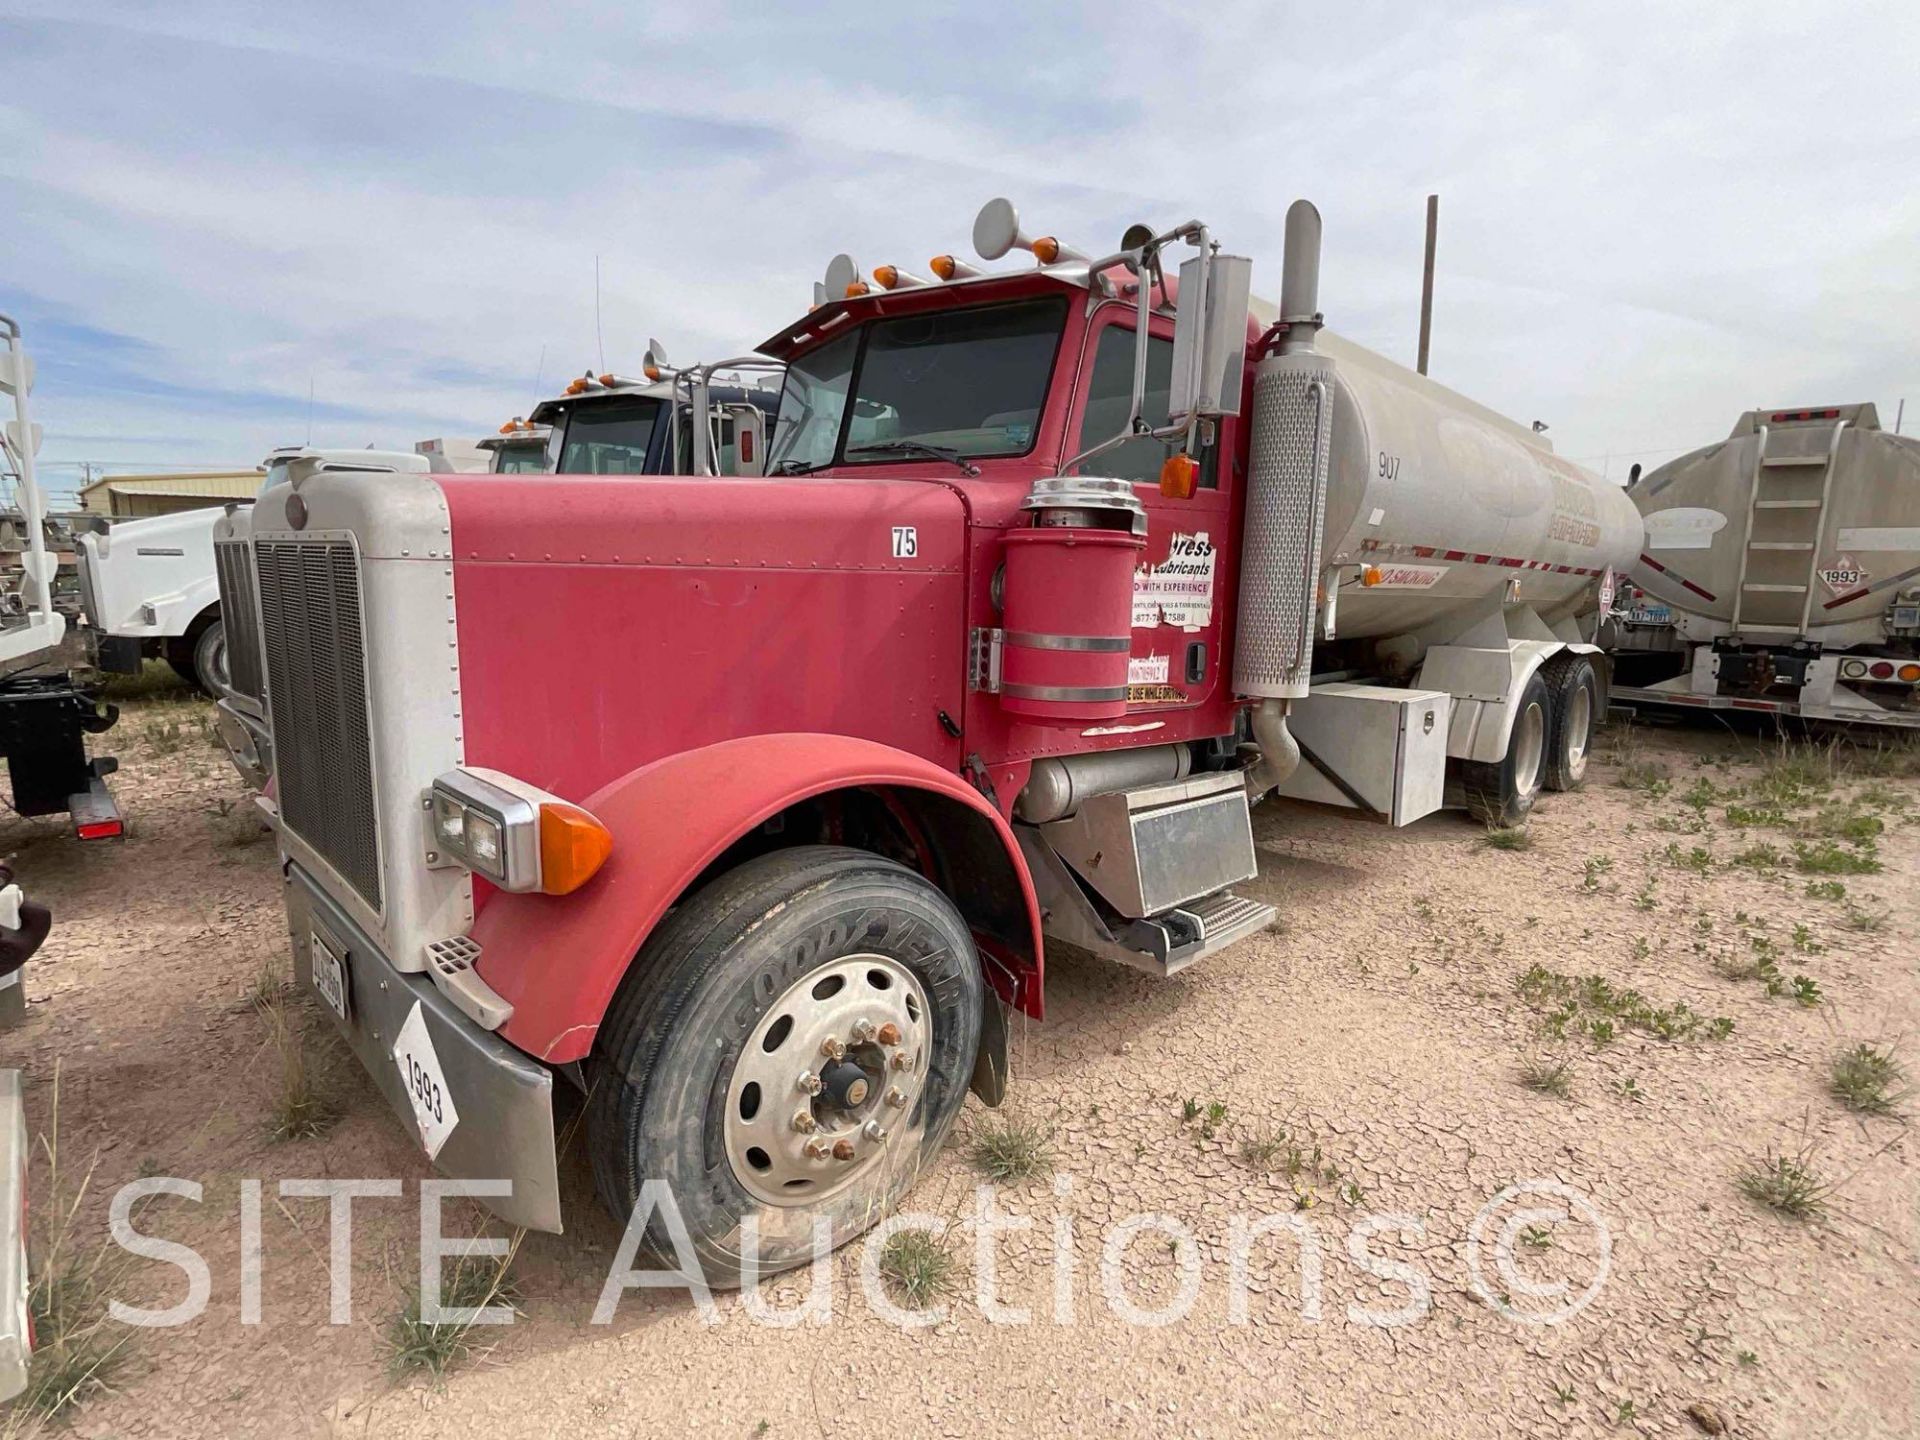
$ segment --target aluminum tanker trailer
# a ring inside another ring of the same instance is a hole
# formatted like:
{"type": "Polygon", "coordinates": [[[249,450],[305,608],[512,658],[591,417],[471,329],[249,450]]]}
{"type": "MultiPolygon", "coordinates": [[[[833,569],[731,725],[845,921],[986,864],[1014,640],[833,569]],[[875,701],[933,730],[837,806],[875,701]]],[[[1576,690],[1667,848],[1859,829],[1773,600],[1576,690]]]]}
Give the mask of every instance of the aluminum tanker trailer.
{"type": "MultiPolygon", "coordinates": [[[[1605,708],[1607,673],[1595,632],[1614,580],[1638,554],[1642,522],[1623,489],[1556,455],[1544,437],[1431,380],[1329,333],[1316,344],[1329,363],[1331,428],[1322,546],[1323,575],[1312,686],[1290,716],[1303,761],[1278,788],[1283,795],[1364,809],[1401,824],[1444,803],[1464,805],[1490,824],[1513,824],[1526,813],[1541,788],[1568,790],[1584,775],[1592,730],[1605,708]],[[1445,730],[1444,745],[1427,738],[1435,722],[1445,730]]],[[[1256,581],[1250,564],[1241,606],[1254,610],[1256,581]]]]}
{"type": "Polygon", "coordinates": [[[1920,441],[1883,431],[1872,404],[1747,411],[1725,440],[1681,456],[1647,475],[1630,493],[1645,518],[1646,542],[1613,620],[1624,701],[1755,711],[1875,725],[1920,727],[1920,441]]]}

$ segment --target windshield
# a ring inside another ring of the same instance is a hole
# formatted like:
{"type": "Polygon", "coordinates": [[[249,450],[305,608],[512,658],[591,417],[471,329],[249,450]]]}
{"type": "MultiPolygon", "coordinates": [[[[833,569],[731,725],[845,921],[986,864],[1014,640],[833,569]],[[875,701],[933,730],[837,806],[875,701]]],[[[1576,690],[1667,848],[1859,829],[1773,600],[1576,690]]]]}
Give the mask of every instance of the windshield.
{"type": "Polygon", "coordinates": [[[1059,296],[1033,301],[909,315],[870,322],[789,365],[770,455],[770,471],[816,468],[840,462],[899,461],[912,446],[934,446],[961,456],[1011,456],[1031,450],[1065,316],[1066,298],[1059,296]]]}
{"type": "Polygon", "coordinates": [[[546,445],[544,441],[534,444],[503,445],[495,447],[492,467],[493,473],[502,474],[543,473],[546,468],[546,445]]]}
{"type": "Polygon", "coordinates": [[[599,402],[573,409],[566,415],[556,474],[646,474],[648,452],[663,403],[654,397],[629,400],[599,402]]]}

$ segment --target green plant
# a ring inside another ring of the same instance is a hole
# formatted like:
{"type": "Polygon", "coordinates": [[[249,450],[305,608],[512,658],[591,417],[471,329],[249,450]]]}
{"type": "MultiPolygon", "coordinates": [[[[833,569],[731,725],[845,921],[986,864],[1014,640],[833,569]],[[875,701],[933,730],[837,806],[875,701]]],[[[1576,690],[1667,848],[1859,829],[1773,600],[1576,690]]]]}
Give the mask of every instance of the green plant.
{"type": "Polygon", "coordinates": [[[1483,844],[1489,848],[1505,851],[1523,851],[1531,848],[1533,843],[1530,833],[1525,825],[1511,827],[1489,827],[1483,838],[1483,844]]]}
{"type": "Polygon", "coordinates": [[[1833,1187],[1819,1176],[1813,1165],[1813,1152],[1810,1146],[1792,1155],[1770,1151],[1763,1161],[1749,1163],[1737,1176],[1737,1186],[1746,1197],[1779,1213],[1796,1219],[1811,1220],[1824,1214],[1833,1187]]]}
{"type": "Polygon", "coordinates": [[[1712,866],[1712,856],[1706,848],[1695,845],[1682,853],[1677,842],[1670,842],[1665,848],[1665,856],[1669,864],[1675,868],[1688,870],[1701,875],[1710,873],[1712,866]]]}
{"type": "Polygon", "coordinates": [[[1885,1116],[1894,1114],[1907,1093],[1905,1072],[1891,1047],[1877,1047],[1862,1042],[1841,1053],[1834,1062],[1830,1079],[1830,1092],[1849,1108],[1863,1114],[1885,1116]]]}
{"type": "MultiPolygon", "coordinates": [[[[430,1321],[424,1319],[421,1294],[416,1288],[403,1311],[388,1326],[389,1373],[397,1380],[422,1372],[438,1380],[474,1350],[472,1332],[476,1317],[430,1321]]],[[[441,1306],[446,1311],[471,1311],[495,1306],[517,1311],[518,1291],[509,1274],[525,1231],[519,1231],[514,1235],[504,1256],[462,1256],[441,1273],[441,1306]]]]}
{"type": "Polygon", "coordinates": [[[1608,856],[1593,856],[1587,858],[1584,863],[1583,889],[1589,893],[1599,891],[1602,880],[1611,870],[1613,861],[1608,856]]]}
{"type": "Polygon", "coordinates": [[[975,1131],[970,1152],[971,1162],[984,1174],[997,1181],[1023,1180],[1051,1172],[1054,1157],[1049,1136],[1037,1123],[1009,1118],[990,1119],[975,1131]]]}
{"type": "Polygon", "coordinates": [[[900,1230],[889,1238],[881,1252],[880,1274],[889,1291],[910,1309],[922,1309],[954,1292],[954,1261],[952,1231],[936,1234],[925,1228],[900,1230]]]}
{"type": "Polygon", "coordinates": [[[1794,950],[1803,953],[1817,953],[1826,948],[1814,938],[1810,927],[1803,923],[1795,923],[1791,938],[1794,950]]]}
{"type": "Polygon", "coordinates": [[[1650,798],[1660,799],[1671,791],[1670,773],[1665,766],[1653,763],[1629,763],[1623,765],[1615,783],[1620,788],[1641,792],[1650,798]]]}
{"type": "Polygon", "coordinates": [[[1743,1368],[1757,1368],[1759,1361],[1756,1353],[1749,1349],[1740,1349],[1736,1355],[1737,1363],[1743,1368]]]}
{"type": "Polygon", "coordinates": [[[1530,1090],[1564,1099],[1570,1095],[1571,1085],[1569,1062],[1563,1059],[1533,1058],[1523,1062],[1520,1073],[1521,1082],[1530,1090]]]}
{"type": "Polygon", "coordinates": [[[1732,863],[1737,866],[1759,870],[1772,869],[1781,865],[1783,856],[1776,846],[1764,843],[1751,846],[1735,855],[1732,863]]]}
{"type": "Polygon", "coordinates": [[[1634,908],[1644,911],[1652,911],[1657,905],[1655,894],[1657,881],[1650,873],[1633,900],[1634,908]]]}
{"type": "Polygon", "coordinates": [[[1634,1077],[1626,1077],[1616,1083],[1615,1087],[1624,1098],[1635,1103],[1641,1103],[1644,1099],[1644,1093],[1640,1090],[1634,1077]]]}
{"type": "Polygon", "coordinates": [[[1520,1236],[1522,1243],[1532,1249],[1541,1250],[1552,1248],[1553,1243],[1551,1232],[1541,1226],[1529,1226],[1522,1230],[1520,1236]]]}
{"type": "Polygon", "coordinates": [[[326,1132],[338,1117],[338,1108],[328,1093],[308,1051],[305,1035],[291,1013],[285,990],[255,1001],[255,1007],[266,1023],[270,1039],[280,1058],[279,1087],[275,1094],[270,1116],[269,1135],[276,1141],[291,1141],[315,1137],[326,1132]]]}
{"type": "Polygon", "coordinates": [[[1591,1020],[1588,1025],[1588,1033],[1597,1047],[1603,1047],[1612,1043],[1615,1037],[1615,1026],[1613,1021],[1609,1019],[1591,1020]]]}
{"type": "Polygon", "coordinates": [[[1810,898],[1837,901],[1844,899],[1847,893],[1844,883],[1837,881],[1808,881],[1805,887],[1805,894],[1810,898]]]}
{"type": "Polygon", "coordinates": [[[1723,810],[1723,817],[1729,825],[1739,829],[1758,828],[1784,828],[1788,823],[1787,813],[1777,805],[1748,806],[1729,803],[1723,810]]]}
{"type": "Polygon", "coordinates": [[[1878,874],[1882,867],[1871,841],[1866,842],[1856,851],[1846,850],[1829,838],[1815,843],[1796,841],[1793,847],[1796,867],[1805,874],[1878,874]]]}
{"type": "Polygon", "coordinates": [[[1802,974],[1796,974],[1791,981],[1794,999],[1801,1005],[1811,1007],[1819,1005],[1823,998],[1819,985],[1813,978],[1802,974]]]}

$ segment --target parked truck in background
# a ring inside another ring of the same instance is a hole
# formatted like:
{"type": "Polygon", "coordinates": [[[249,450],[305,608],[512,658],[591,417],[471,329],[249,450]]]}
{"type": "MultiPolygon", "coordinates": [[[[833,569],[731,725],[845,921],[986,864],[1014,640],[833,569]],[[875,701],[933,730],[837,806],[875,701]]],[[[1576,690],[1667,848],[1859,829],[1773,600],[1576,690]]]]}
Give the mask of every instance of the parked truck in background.
{"type": "Polygon", "coordinates": [[[758,347],[786,370],[764,477],[625,480],[575,470],[595,453],[562,441],[557,474],[530,478],[288,471],[255,505],[249,536],[273,733],[276,812],[295,965],[432,1161],[451,1175],[511,1181],[489,1204],[515,1224],[559,1228],[554,1081],[586,1093],[586,1146],[601,1199],[627,1217],[648,1180],[665,1181],[692,1240],[687,1256],[659,1212],[645,1217],[647,1246],[721,1284],[803,1262],[818,1224],[838,1244],[884,1216],[943,1142],[970,1088],[995,1105],[1007,1084],[1008,1015],[1042,1016],[1049,940],[1165,976],[1270,924],[1275,907],[1234,890],[1257,872],[1249,806],[1277,790],[1403,826],[1450,803],[1513,824],[1543,789],[1577,785],[1605,694],[1590,627],[1611,573],[1639,551],[1640,519],[1620,489],[1555,456],[1539,437],[1426,379],[1324,333],[1318,306],[1319,215],[1303,201],[1289,212],[1281,308],[1271,324],[1251,318],[1248,260],[1222,253],[1203,224],[1135,229],[1104,259],[1025,232],[1000,200],[974,226],[985,262],[1028,249],[1037,265],[993,272],[941,255],[923,280],[886,266],[871,286],[839,260],[821,303],[758,347]]]}
{"type": "Polygon", "coordinates": [[[57,604],[54,585],[57,563],[46,543],[46,507],[34,471],[42,432],[29,413],[35,370],[15,320],[0,315],[0,395],[10,398],[14,414],[0,433],[0,458],[13,476],[24,541],[14,572],[0,577],[0,745],[9,769],[11,809],[24,817],[68,813],[80,839],[119,838],[123,826],[105,779],[116,768],[112,757],[88,757],[85,738],[112,727],[118,711],[101,699],[98,655],[78,624],[78,597],[57,604]]]}
{"type": "Polygon", "coordinates": [[[1885,432],[1871,403],[1748,411],[1725,440],[1682,455],[1643,477],[1630,492],[1645,520],[1645,544],[1610,621],[1623,683],[1614,694],[1621,703],[1735,710],[1873,726],[1920,727],[1920,440],[1885,432]]]}

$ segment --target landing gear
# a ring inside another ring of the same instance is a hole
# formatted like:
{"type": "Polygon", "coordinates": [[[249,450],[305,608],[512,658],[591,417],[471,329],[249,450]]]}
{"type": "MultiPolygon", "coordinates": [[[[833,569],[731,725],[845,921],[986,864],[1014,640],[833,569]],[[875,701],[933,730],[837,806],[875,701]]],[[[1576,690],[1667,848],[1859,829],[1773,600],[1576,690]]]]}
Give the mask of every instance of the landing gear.
{"type": "Polygon", "coordinates": [[[1521,690],[1506,754],[1500,761],[1491,763],[1463,762],[1458,769],[1467,809],[1487,826],[1506,828],[1517,825],[1526,818],[1542,786],[1549,740],[1552,730],[1550,697],[1546,678],[1537,671],[1521,690]]]}
{"type": "MultiPolygon", "coordinates": [[[[725,874],[682,904],[641,953],[609,1010],[595,1047],[588,1131],[597,1188],[608,1207],[625,1220],[648,1179],[667,1183],[709,1284],[735,1286],[743,1281],[742,1222],[758,1222],[758,1273],[773,1274],[810,1260],[815,1218],[825,1217],[835,1246],[882,1220],[941,1146],[964,1101],[980,1037],[985,980],[967,926],[945,895],[916,873],[865,851],[812,845],[761,857],[725,874]]],[[[657,1211],[648,1221],[646,1249],[673,1264],[672,1234],[657,1211]]]]}

